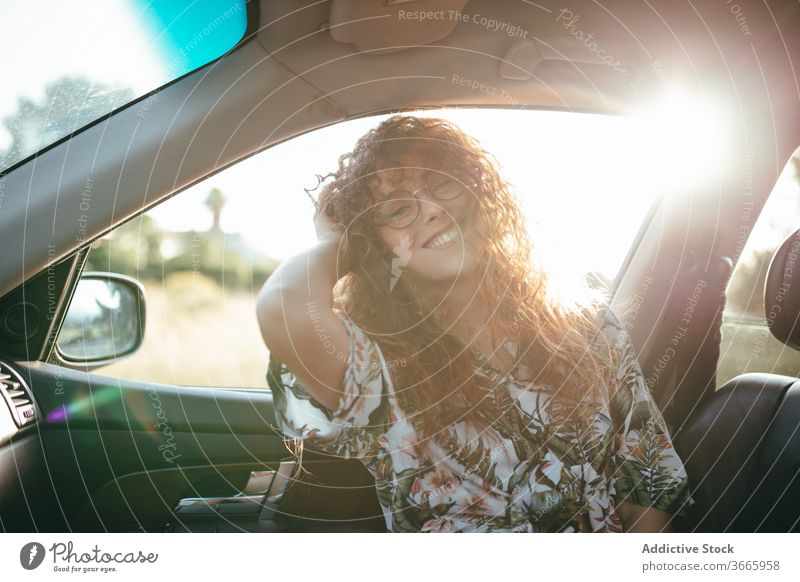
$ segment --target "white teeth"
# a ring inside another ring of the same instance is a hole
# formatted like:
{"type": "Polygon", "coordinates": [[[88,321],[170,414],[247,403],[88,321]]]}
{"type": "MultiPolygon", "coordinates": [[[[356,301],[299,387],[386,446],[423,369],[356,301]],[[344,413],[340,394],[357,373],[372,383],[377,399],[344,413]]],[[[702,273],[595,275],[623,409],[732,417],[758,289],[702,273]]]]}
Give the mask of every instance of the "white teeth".
{"type": "Polygon", "coordinates": [[[436,238],[425,246],[429,248],[434,249],[439,247],[456,239],[459,235],[457,226],[436,238]]]}

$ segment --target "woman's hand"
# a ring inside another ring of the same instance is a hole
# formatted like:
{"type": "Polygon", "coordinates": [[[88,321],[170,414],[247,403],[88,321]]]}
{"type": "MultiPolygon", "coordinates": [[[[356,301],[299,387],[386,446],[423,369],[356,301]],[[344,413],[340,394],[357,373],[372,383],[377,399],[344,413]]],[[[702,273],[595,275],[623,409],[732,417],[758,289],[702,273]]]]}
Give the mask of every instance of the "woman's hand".
{"type": "Polygon", "coordinates": [[[341,226],[333,221],[325,211],[327,205],[330,198],[330,185],[326,185],[323,189],[318,200],[314,217],[315,228],[318,240],[318,244],[335,247],[336,251],[336,280],[342,278],[349,270],[348,262],[344,250],[342,242],[343,236],[343,232],[341,226]]]}
{"type": "Polygon", "coordinates": [[[650,532],[669,533],[673,531],[670,524],[671,516],[669,513],[650,507],[645,507],[626,500],[621,502],[615,497],[615,502],[617,506],[617,512],[623,524],[624,532],[650,532]]]}
{"type": "Polygon", "coordinates": [[[334,223],[325,211],[330,197],[330,184],[324,186],[318,200],[314,217],[315,228],[318,240],[321,241],[329,239],[340,241],[343,235],[340,226],[334,223]]]}

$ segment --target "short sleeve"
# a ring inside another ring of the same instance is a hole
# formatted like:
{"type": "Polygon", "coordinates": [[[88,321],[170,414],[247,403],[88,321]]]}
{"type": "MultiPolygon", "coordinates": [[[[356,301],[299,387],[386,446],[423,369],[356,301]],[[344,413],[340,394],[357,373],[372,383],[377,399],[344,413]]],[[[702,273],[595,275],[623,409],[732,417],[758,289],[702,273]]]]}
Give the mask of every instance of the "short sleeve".
{"type": "Polygon", "coordinates": [[[331,350],[327,357],[347,358],[347,365],[342,384],[342,391],[337,408],[332,413],[312,397],[283,362],[271,356],[267,376],[268,385],[272,391],[275,419],[281,432],[288,437],[306,441],[315,448],[341,458],[361,458],[375,454],[379,438],[386,428],[390,378],[379,347],[350,320],[339,315],[349,334],[349,354],[337,353],[331,350]]]}
{"type": "Polygon", "coordinates": [[[674,448],[664,419],[647,386],[634,350],[629,334],[610,309],[606,307],[604,332],[609,341],[612,366],[616,369],[615,384],[612,388],[609,406],[612,420],[616,431],[614,442],[614,452],[611,458],[611,491],[620,499],[625,499],[642,506],[655,508],[673,514],[683,515],[694,502],[691,498],[687,475],[683,464],[674,448]]]}

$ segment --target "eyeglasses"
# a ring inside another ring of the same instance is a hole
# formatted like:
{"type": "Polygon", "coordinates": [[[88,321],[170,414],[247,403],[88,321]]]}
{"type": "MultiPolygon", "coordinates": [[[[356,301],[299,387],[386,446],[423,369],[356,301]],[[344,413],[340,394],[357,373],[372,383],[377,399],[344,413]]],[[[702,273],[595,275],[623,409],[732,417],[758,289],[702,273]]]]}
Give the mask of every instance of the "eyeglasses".
{"type": "Polygon", "coordinates": [[[427,190],[434,198],[444,201],[456,199],[466,187],[456,180],[437,173],[429,176],[426,181],[426,185],[412,192],[407,190],[399,189],[391,192],[372,209],[373,221],[380,226],[387,226],[397,229],[408,227],[415,221],[420,212],[420,202],[417,194],[423,190],[427,190]]]}

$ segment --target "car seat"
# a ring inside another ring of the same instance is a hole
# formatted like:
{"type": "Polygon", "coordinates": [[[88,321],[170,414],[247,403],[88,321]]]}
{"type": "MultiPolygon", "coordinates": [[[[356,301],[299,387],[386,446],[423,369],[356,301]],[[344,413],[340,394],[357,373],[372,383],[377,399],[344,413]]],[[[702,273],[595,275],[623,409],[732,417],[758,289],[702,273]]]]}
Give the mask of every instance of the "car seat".
{"type": "MultiPolygon", "coordinates": [[[[685,424],[672,441],[686,467],[695,504],[687,517],[677,520],[676,529],[683,531],[722,532],[800,532],[800,382],[799,378],[767,373],[746,373],[732,379],[717,391],[685,424]]],[[[772,334],[790,349],[800,350],[800,230],[781,243],[771,262],[765,284],[765,308],[768,327],[772,334]]]]}

